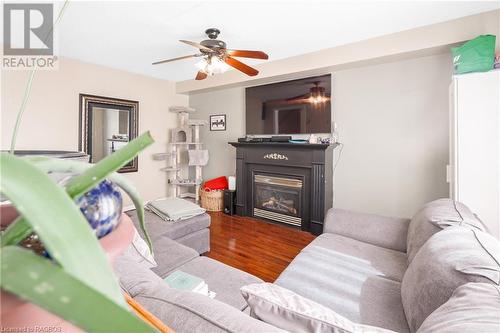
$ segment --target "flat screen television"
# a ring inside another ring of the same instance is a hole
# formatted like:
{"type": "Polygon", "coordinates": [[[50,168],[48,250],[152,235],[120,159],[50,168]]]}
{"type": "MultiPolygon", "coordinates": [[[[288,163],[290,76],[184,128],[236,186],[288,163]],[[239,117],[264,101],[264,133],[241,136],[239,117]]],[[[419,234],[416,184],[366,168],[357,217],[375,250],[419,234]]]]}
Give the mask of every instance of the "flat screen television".
{"type": "Polygon", "coordinates": [[[331,75],[323,75],[314,77],[246,88],[246,135],[264,135],[326,133],[331,133],[331,75]]]}

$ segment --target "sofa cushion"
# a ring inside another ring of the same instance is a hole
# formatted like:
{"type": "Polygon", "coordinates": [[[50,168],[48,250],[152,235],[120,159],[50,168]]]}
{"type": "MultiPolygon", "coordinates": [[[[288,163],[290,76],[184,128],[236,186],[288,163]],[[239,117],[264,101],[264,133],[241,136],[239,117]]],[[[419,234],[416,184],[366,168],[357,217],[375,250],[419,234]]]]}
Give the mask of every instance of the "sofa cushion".
{"type": "Polygon", "coordinates": [[[409,332],[401,302],[401,283],[397,281],[383,277],[375,268],[371,267],[368,260],[332,250],[318,247],[311,247],[298,255],[279,277],[275,283],[296,293],[331,309],[343,316],[356,323],[381,327],[399,332],[409,332]]]}
{"type": "MultiPolygon", "coordinates": [[[[163,220],[155,214],[146,210],[145,213],[145,225],[148,232],[153,241],[159,238],[166,237],[172,239],[176,239],[206,228],[210,227],[210,215],[206,214],[202,214],[189,219],[176,222],[168,222],[163,220]]],[[[130,210],[125,213],[130,216],[134,224],[143,237],[142,231],[139,226],[136,210],[130,210]]]]}
{"type": "Polygon", "coordinates": [[[407,267],[407,261],[406,254],[401,252],[373,245],[350,238],[334,234],[323,234],[318,237],[302,250],[304,253],[310,251],[324,254],[325,258],[334,264],[337,260],[339,265],[345,265],[346,259],[350,257],[357,259],[355,264],[352,262],[354,270],[362,270],[367,274],[374,275],[401,282],[407,267]]]}
{"type": "Polygon", "coordinates": [[[409,223],[409,219],[403,218],[388,217],[372,214],[362,213],[336,208],[330,208],[327,213],[324,224],[324,233],[332,233],[347,237],[378,246],[407,253],[407,236],[409,223]]]}
{"type": "Polygon", "coordinates": [[[253,318],[233,307],[203,295],[191,292],[178,290],[159,285],[154,289],[149,289],[138,295],[134,299],[142,305],[146,309],[161,320],[177,333],[219,333],[226,332],[242,333],[246,332],[251,333],[256,332],[285,333],[285,331],[253,318]]]}
{"type": "Polygon", "coordinates": [[[152,268],[153,272],[162,277],[166,276],[170,272],[189,261],[199,256],[198,252],[175,241],[165,237],[153,241],[154,256],[158,266],[152,268]]]}
{"type": "Polygon", "coordinates": [[[300,295],[274,284],[268,283],[259,283],[242,287],[241,291],[251,309],[251,315],[256,318],[292,333],[307,333],[311,332],[326,333],[338,333],[385,332],[395,332],[380,328],[358,324],[351,321],[332,310],[300,295]]]}
{"type": "Polygon", "coordinates": [[[408,263],[412,261],[418,251],[431,236],[448,226],[457,225],[467,226],[471,228],[475,228],[484,231],[485,229],[480,220],[472,213],[468,207],[461,203],[450,199],[439,199],[428,203],[421,208],[411,220],[408,231],[407,240],[408,263]]]}
{"type": "Polygon", "coordinates": [[[206,253],[206,252],[210,251],[210,228],[205,228],[200,230],[179,238],[176,238],[175,241],[179,243],[195,250],[200,254],[206,253]]]}
{"type": "Polygon", "coordinates": [[[145,260],[137,260],[137,254],[134,254],[135,250],[131,244],[130,246],[131,250],[126,250],[114,260],[113,265],[114,272],[118,279],[120,285],[123,290],[133,297],[145,291],[156,287],[158,284],[162,285],[166,283],[150,269],[151,265],[145,260]]]}
{"type": "Polygon", "coordinates": [[[215,299],[241,310],[245,309],[247,305],[240,292],[241,287],[248,284],[262,282],[262,280],[252,275],[212,259],[207,257],[198,257],[179,267],[178,269],[189,274],[199,277],[205,280],[210,291],[214,291],[216,295],[215,299]]]}
{"type": "Polygon", "coordinates": [[[448,228],[432,236],[418,252],[405,273],[402,284],[402,298],[404,309],[411,332],[415,332],[430,314],[449,299],[456,288],[468,282],[498,283],[500,268],[495,258],[499,258],[500,251],[499,244],[491,235],[477,230],[459,226],[448,228]]]}
{"type": "Polygon", "coordinates": [[[453,293],[450,299],[427,317],[417,332],[420,333],[430,333],[434,332],[449,333],[454,333],[458,332],[463,333],[496,333],[500,332],[500,287],[492,284],[476,283],[468,283],[457,288],[453,293]]]}

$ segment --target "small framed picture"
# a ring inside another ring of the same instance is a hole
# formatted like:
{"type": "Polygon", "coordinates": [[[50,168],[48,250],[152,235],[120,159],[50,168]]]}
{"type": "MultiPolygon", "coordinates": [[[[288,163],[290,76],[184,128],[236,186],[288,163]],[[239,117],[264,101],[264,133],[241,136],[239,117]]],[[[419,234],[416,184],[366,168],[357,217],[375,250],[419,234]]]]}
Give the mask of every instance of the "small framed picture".
{"type": "Polygon", "coordinates": [[[210,131],[225,131],[226,129],[226,115],[210,115],[209,120],[210,118],[209,124],[210,122],[210,131]]]}

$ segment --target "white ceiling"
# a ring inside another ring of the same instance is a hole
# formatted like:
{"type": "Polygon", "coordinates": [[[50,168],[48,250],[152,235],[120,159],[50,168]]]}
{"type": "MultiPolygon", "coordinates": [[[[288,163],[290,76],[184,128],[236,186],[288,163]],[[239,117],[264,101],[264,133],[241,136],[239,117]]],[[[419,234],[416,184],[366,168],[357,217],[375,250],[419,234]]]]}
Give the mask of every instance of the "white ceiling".
{"type": "MultiPolygon", "coordinates": [[[[178,81],[193,78],[196,71],[194,65],[196,59],[182,60],[174,63],[152,66],[153,61],[196,53],[196,49],[178,42],[179,39],[198,41],[205,39],[204,30],[209,27],[218,27],[222,32],[219,38],[227,42],[229,48],[262,50],[268,53],[271,61],[369,38],[474,14],[499,8],[500,1],[394,1],[390,2],[374,1],[302,1],[127,1],[71,1],[57,29],[60,55],[102,65],[169,80],[178,81]]],[[[248,64],[256,64],[261,61],[247,60],[248,64]]]]}

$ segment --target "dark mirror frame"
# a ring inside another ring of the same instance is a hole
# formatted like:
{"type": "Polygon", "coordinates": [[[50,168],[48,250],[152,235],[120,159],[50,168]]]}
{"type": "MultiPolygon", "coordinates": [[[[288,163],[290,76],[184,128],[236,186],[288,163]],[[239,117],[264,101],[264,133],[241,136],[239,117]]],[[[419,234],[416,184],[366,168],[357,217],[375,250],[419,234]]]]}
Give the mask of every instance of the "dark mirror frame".
{"type": "MultiPolygon", "coordinates": [[[[80,107],[79,108],[79,151],[83,151],[91,156],[89,161],[93,162],[92,157],[92,117],[91,113],[93,107],[99,107],[112,109],[125,110],[129,111],[129,142],[137,137],[138,129],[138,122],[139,102],[137,101],[114,98],[99,96],[84,94],[79,94],[80,107]]],[[[133,160],[119,170],[120,173],[134,172],[138,172],[138,157],[135,157],[133,160]]]]}

